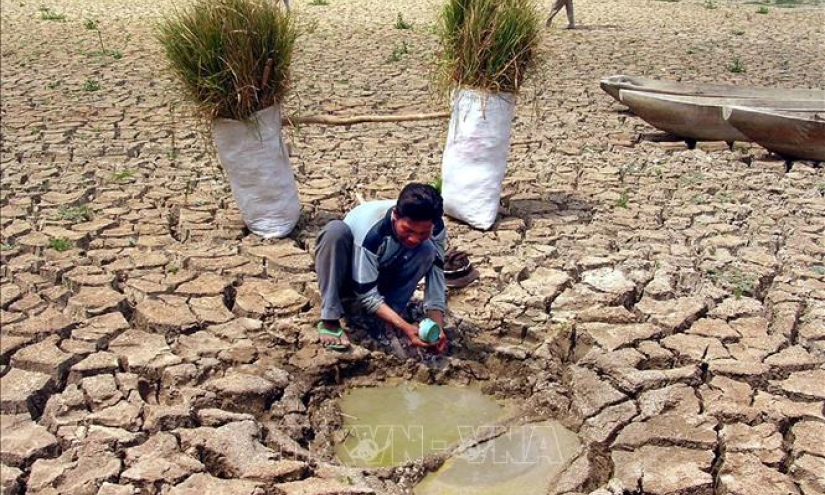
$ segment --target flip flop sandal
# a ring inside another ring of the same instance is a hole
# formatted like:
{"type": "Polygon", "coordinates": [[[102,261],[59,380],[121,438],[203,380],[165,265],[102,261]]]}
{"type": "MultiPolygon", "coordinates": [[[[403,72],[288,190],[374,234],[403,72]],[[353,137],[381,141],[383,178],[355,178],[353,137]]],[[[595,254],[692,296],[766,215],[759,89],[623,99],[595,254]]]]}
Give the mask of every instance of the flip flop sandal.
{"type": "Polygon", "coordinates": [[[470,266],[469,270],[464,271],[460,276],[447,276],[445,273],[445,282],[447,287],[450,288],[457,289],[466,287],[479,278],[480,274],[476,269],[470,266]]]}
{"type": "Polygon", "coordinates": [[[347,352],[350,348],[350,344],[341,342],[340,340],[345,331],[340,326],[336,331],[329,330],[323,326],[323,322],[318,322],[317,328],[319,336],[327,336],[339,339],[338,343],[322,343],[322,346],[327,349],[339,352],[347,352]]]}

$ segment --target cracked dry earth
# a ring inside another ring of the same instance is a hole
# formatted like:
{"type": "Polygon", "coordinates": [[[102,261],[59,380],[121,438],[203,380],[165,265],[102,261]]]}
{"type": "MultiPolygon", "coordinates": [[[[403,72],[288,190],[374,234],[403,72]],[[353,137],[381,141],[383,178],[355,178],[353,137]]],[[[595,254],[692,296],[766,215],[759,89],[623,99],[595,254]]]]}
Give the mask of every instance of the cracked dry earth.
{"type": "MultiPolygon", "coordinates": [[[[558,418],[580,435],[584,448],[555,484],[552,494],[824,494],[825,474],[825,170],[799,161],[791,169],[756,146],[704,144],[690,151],[681,143],[639,140],[654,131],[598,90],[597,78],[614,73],[784,86],[822,87],[825,14],[818,8],[773,9],[759,16],[754,5],[722,2],[713,10],[696,1],[584,0],[575,4],[581,31],[549,30],[544,46],[548,58],[518,108],[500,221],[487,233],[450,222],[451,244],[472,254],[483,276],[470,287],[450,294],[452,351],[437,361],[400,360],[361,333],[356,351],[343,355],[320,351],[312,333],[319,299],[310,255],[318,229],[356,204],[356,197],[389,198],[408,180],[437,176],[447,123],[421,122],[331,128],[307,127],[288,136],[304,209],[293,238],[268,243],[245,234],[225,179],[200,125],[168,76],[150,28],[169,2],[56,0],[42,4],[63,20],[46,20],[37,3],[2,0],[2,326],[0,344],[0,491],[4,494],[328,494],[405,493],[443,458],[412,462],[394,469],[350,469],[337,465],[331,452],[341,421],[334,399],[348,386],[398,377],[430,383],[479,384],[492,395],[520,400],[522,421],[558,418]],[[733,75],[726,66],[737,56],[748,72],[733,75]],[[84,19],[97,20],[106,53],[84,19]]],[[[348,113],[440,110],[428,85],[435,3],[394,0],[330,1],[326,7],[299,2],[299,14],[319,23],[298,49],[290,111],[348,113]],[[385,59],[404,40],[409,52],[394,63],[385,59]],[[393,29],[398,11],[415,29],[393,29]]]]}

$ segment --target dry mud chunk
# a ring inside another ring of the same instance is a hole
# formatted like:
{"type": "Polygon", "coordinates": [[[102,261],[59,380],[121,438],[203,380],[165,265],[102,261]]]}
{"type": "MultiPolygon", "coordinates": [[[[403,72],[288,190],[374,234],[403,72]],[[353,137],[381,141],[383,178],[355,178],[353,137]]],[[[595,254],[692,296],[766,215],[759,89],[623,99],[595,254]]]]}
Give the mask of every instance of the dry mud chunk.
{"type": "Polygon", "coordinates": [[[702,299],[688,297],[663,301],[659,301],[645,297],[635,307],[649,317],[650,321],[671,330],[676,330],[688,327],[692,323],[697,320],[706,309],[706,304],[702,299]]]}
{"type": "Polygon", "coordinates": [[[0,442],[0,463],[15,467],[23,467],[28,465],[33,461],[40,458],[54,457],[59,451],[58,439],[44,427],[37,424],[26,414],[15,415],[1,414],[0,419],[0,435],[2,435],[2,442],[0,442]]]}
{"type": "Polygon", "coordinates": [[[816,495],[825,493],[825,458],[806,454],[795,460],[789,471],[802,490],[803,495],[816,495]]]}
{"type": "Polygon", "coordinates": [[[69,329],[73,326],[73,322],[67,317],[53,308],[49,308],[37,316],[28,319],[20,323],[11,325],[6,329],[10,334],[15,335],[30,337],[40,340],[48,336],[57,335],[64,337],[68,336],[69,329]]]}
{"type": "Polygon", "coordinates": [[[725,455],[719,477],[719,485],[723,493],[734,495],[752,495],[757,493],[767,495],[799,495],[799,491],[791,478],[775,469],[765,465],[753,454],[738,454],[732,453],[725,455]]]}
{"type": "Polygon", "coordinates": [[[800,371],[818,366],[822,361],[808,351],[803,347],[799,345],[795,345],[784,349],[766,358],[764,362],[773,367],[785,371],[800,371]]]}
{"type": "Polygon", "coordinates": [[[190,299],[189,304],[190,308],[200,323],[205,325],[212,324],[218,324],[225,323],[233,319],[236,316],[226,307],[222,296],[217,296],[213,297],[203,297],[190,299]]]}
{"type": "Polygon", "coordinates": [[[607,407],[598,414],[588,419],[582,427],[579,433],[585,443],[603,443],[609,440],[612,435],[618,430],[630,422],[633,417],[637,414],[637,409],[635,405],[632,401],[626,401],[619,404],[607,407]]]}
{"type": "Polygon", "coordinates": [[[701,449],[712,449],[716,442],[715,419],[705,416],[687,416],[680,414],[665,414],[652,417],[643,422],[633,422],[626,426],[619,434],[613,443],[613,447],[626,448],[636,448],[648,444],[680,446],[701,449]]]}
{"type": "Polygon", "coordinates": [[[709,474],[714,456],[713,452],[705,450],[696,450],[674,447],[645,446],[632,452],[615,451],[611,454],[614,465],[614,476],[622,490],[634,491],[639,487],[645,494],[660,495],[680,493],[709,494],[713,493],[713,477],[709,474]]]}
{"type": "Polygon", "coordinates": [[[97,375],[83,378],[80,383],[80,388],[84,393],[88,404],[92,411],[97,411],[111,406],[119,402],[124,397],[118,387],[113,375],[97,375]]]}
{"type": "Polygon", "coordinates": [[[130,484],[125,485],[109,483],[110,482],[104,482],[101,486],[99,490],[96,495],[134,495],[135,491],[135,487],[130,484]]]}
{"type": "Polygon", "coordinates": [[[752,427],[743,423],[737,423],[732,425],[726,425],[722,428],[721,437],[726,453],[750,453],[756,455],[764,464],[777,465],[785,458],[782,448],[783,437],[774,423],[764,423],[752,427]]]}
{"type": "Polygon", "coordinates": [[[679,382],[693,382],[697,380],[700,371],[698,366],[685,366],[683,367],[665,370],[641,370],[626,368],[619,369],[611,371],[611,375],[616,379],[619,386],[625,391],[633,393],[656,388],[661,388],[668,385],[679,382]]]}
{"type": "Polygon", "coordinates": [[[585,419],[597,413],[607,406],[619,402],[627,397],[611,386],[608,381],[600,379],[597,373],[585,368],[575,366],[570,369],[570,376],[571,386],[575,397],[574,403],[585,419]]]}
{"type": "Polygon", "coordinates": [[[240,316],[255,317],[260,317],[268,315],[284,316],[300,312],[307,306],[308,300],[295,290],[268,280],[260,279],[247,279],[238,289],[233,311],[240,316]]]}
{"type": "Polygon", "coordinates": [[[76,383],[85,377],[99,374],[114,373],[120,370],[120,361],[117,355],[110,352],[102,351],[90,355],[73,366],[70,371],[68,381],[70,383],[76,383]]]}
{"type": "Polygon", "coordinates": [[[227,323],[208,327],[207,331],[223,339],[233,341],[241,339],[251,338],[253,334],[259,332],[263,327],[263,322],[257,319],[249,318],[238,318],[227,323]]]}
{"type": "Polygon", "coordinates": [[[212,273],[203,273],[193,280],[182,284],[175,290],[176,294],[187,296],[205,297],[210,296],[223,296],[228,287],[231,285],[231,282],[225,278],[212,273]]]}
{"type": "Polygon", "coordinates": [[[373,495],[377,492],[367,487],[345,484],[339,481],[328,479],[311,478],[309,479],[276,485],[275,488],[285,495],[373,495]]]}
{"type": "Polygon", "coordinates": [[[121,460],[113,454],[105,451],[98,447],[92,447],[87,450],[69,451],[57,459],[36,462],[33,466],[28,486],[33,493],[48,492],[48,488],[54,488],[57,493],[86,494],[96,494],[100,486],[105,482],[116,482],[121,469],[121,460]]]}
{"type": "Polygon", "coordinates": [[[53,386],[53,381],[50,376],[42,373],[21,370],[13,367],[12,370],[0,377],[0,389],[2,393],[0,397],[0,413],[7,414],[29,414],[35,418],[39,417],[53,386]]]}
{"type": "Polygon", "coordinates": [[[87,417],[87,423],[116,428],[121,428],[132,432],[137,431],[141,428],[142,422],[141,418],[143,409],[142,404],[121,400],[112,406],[103,408],[87,417]]]}
{"type": "MultiPolygon", "coordinates": [[[[125,481],[148,489],[162,482],[174,485],[182,481],[194,473],[199,473],[205,470],[204,466],[196,459],[181,452],[176,437],[167,433],[158,433],[139,446],[128,449],[125,456],[125,462],[128,467],[121,475],[121,482],[125,481]]],[[[212,492],[204,491],[196,495],[204,495],[212,492]]]]}
{"type": "Polygon", "coordinates": [[[570,282],[571,278],[566,272],[541,267],[531,273],[529,278],[520,282],[521,286],[531,295],[540,299],[542,308],[544,308],[554,300],[570,282]]]}
{"type": "Polygon", "coordinates": [[[600,292],[611,294],[616,297],[613,306],[621,306],[632,300],[632,297],[636,289],[636,284],[626,276],[622,270],[610,268],[602,268],[588,271],[582,274],[582,282],[594,289],[600,292]]]}
{"type": "Polygon", "coordinates": [[[795,454],[804,453],[810,453],[821,457],[825,457],[825,423],[812,421],[802,421],[793,426],[792,432],[794,436],[793,450],[795,454]]]}
{"type": "Polygon", "coordinates": [[[0,492],[6,495],[17,495],[20,493],[21,483],[21,478],[23,473],[20,469],[2,464],[0,464],[0,492]]]}
{"type": "Polygon", "coordinates": [[[770,366],[761,362],[747,361],[742,361],[734,359],[718,359],[710,362],[709,369],[714,375],[735,377],[756,383],[762,382],[764,377],[770,370],[770,366]]]}
{"type": "Polygon", "coordinates": [[[265,411],[270,402],[278,396],[283,388],[269,380],[258,376],[242,373],[229,373],[223,377],[210,380],[205,384],[205,388],[216,393],[222,404],[222,408],[230,411],[244,413],[259,414],[265,411]]]}
{"type": "Polygon", "coordinates": [[[638,403],[640,411],[639,420],[645,420],[662,414],[666,412],[669,414],[680,414],[689,417],[694,417],[699,415],[701,409],[699,400],[696,396],[693,388],[683,384],[678,384],[666,387],[647,391],[639,395],[638,399],[638,403]]]}
{"type": "Polygon", "coordinates": [[[268,492],[262,488],[259,484],[251,481],[232,479],[222,479],[203,473],[199,473],[191,476],[182,483],[176,486],[169,491],[169,495],[202,495],[206,494],[213,495],[264,495],[268,492]]]}
{"type": "Polygon", "coordinates": [[[63,352],[56,344],[59,342],[59,337],[55,336],[43,341],[24,348],[20,350],[12,356],[11,363],[13,367],[29,371],[43,373],[50,376],[55,383],[62,382],[68,373],[70,366],[76,362],[79,358],[75,355],[63,352]]]}
{"type": "Polygon", "coordinates": [[[554,300],[551,307],[553,313],[560,313],[565,314],[569,312],[576,312],[600,307],[611,306],[615,306],[614,302],[615,298],[613,294],[600,292],[595,290],[584,284],[579,284],[567,289],[554,300]]]}
{"type": "Polygon", "coordinates": [[[797,418],[820,419],[825,420],[823,416],[823,401],[797,401],[781,395],[773,395],[767,392],[759,391],[753,400],[753,409],[758,412],[763,414],[768,418],[774,421],[782,421],[797,418]]]}
{"type": "Polygon", "coordinates": [[[179,428],[190,428],[194,426],[194,419],[190,405],[178,405],[174,406],[160,405],[148,405],[143,408],[144,414],[144,424],[143,428],[147,431],[154,432],[165,430],[173,430],[179,428]]]}
{"type": "Polygon", "coordinates": [[[67,311],[72,315],[78,318],[85,319],[107,313],[115,312],[119,312],[125,309],[125,305],[126,297],[121,293],[107,287],[98,288],[94,287],[83,287],[76,295],[70,298],[67,304],[67,311]]]}
{"type": "Polygon", "coordinates": [[[737,318],[749,316],[759,316],[763,314],[765,310],[761,302],[755,299],[746,297],[731,297],[722,302],[721,304],[710,311],[709,317],[725,320],[731,320],[737,318]]]}
{"type": "MultiPolygon", "coordinates": [[[[25,346],[33,342],[34,338],[30,336],[26,337],[22,336],[15,336],[0,334],[0,364],[8,364],[10,356],[25,346]]],[[[6,323],[5,318],[2,322],[6,323]]]]}
{"type": "Polygon", "coordinates": [[[794,373],[787,379],[780,381],[771,381],[772,385],[777,389],[791,395],[797,395],[809,399],[825,399],[825,387],[822,386],[825,384],[825,369],[813,370],[794,373]]]}
{"type": "Polygon", "coordinates": [[[577,327],[577,333],[584,343],[593,342],[608,351],[613,351],[620,348],[629,346],[641,340],[646,340],[660,333],[662,329],[654,325],[648,324],[615,325],[607,323],[584,323],[577,327]]]}
{"type": "Polygon", "coordinates": [[[60,426],[75,425],[81,424],[89,414],[86,404],[86,399],[83,393],[74,383],[65,388],[62,393],[51,396],[46,404],[41,421],[41,423],[49,428],[52,432],[56,432],[60,426]]]}
{"type": "Polygon", "coordinates": [[[662,345],[689,362],[710,361],[718,359],[729,358],[730,354],[723,344],[717,339],[679,333],[667,337],[661,340],[662,345]]]}
{"type": "Polygon", "coordinates": [[[142,375],[149,375],[159,378],[163,369],[181,363],[181,359],[172,353],[163,335],[155,333],[149,333],[135,329],[129,329],[111,342],[108,349],[121,358],[127,371],[142,375]]]}
{"type": "Polygon", "coordinates": [[[273,271],[284,271],[290,273],[305,273],[313,268],[313,263],[311,255],[291,244],[291,241],[281,241],[270,245],[251,246],[244,249],[246,254],[266,260],[267,270],[271,275],[273,271]]]}
{"type": "Polygon", "coordinates": [[[158,299],[145,299],[138,304],[135,310],[134,324],[138,327],[165,334],[174,334],[184,332],[196,326],[198,321],[186,303],[185,299],[179,298],[167,298],[166,300],[158,299]]]}
{"type": "Polygon", "coordinates": [[[277,454],[260,442],[261,432],[257,424],[251,421],[233,422],[218,428],[200,428],[189,430],[181,430],[177,432],[181,440],[181,444],[184,449],[197,449],[207,464],[210,472],[226,478],[242,478],[263,482],[268,484],[299,479],[306,473],[307,465],[300,461],[277,460],[277,454]]]}
{"type": "Polygon", "coordinates": [[[226,341],[216,337],[213,334],[206,331],[201,331],[188,335],[181,335],[178,339],[175,348],[176,354],[186,361],[193,362],[205,357],[217,357],[219,353],[227,349],[231,344],[226,341]]]}
{"type": "Polygon", "coordinates": [[[232,422],[245,421],[255,421],[255,417],[250,414],[229,412],[221,409],[209,408],[197,410],[197,414],[198,420],[201,425],[207,427],[218,427],[232,422]]]}
{"type": "Polygon", "coordinates": [[[79,340],[93,343],[100,348],[106,345],[113,339],[125,330],[129,328],[129,324],[120,312],[114,312],[95,317],[90,319],[82,326],[77,328],[72,331],[72,338],[79,340]]]}

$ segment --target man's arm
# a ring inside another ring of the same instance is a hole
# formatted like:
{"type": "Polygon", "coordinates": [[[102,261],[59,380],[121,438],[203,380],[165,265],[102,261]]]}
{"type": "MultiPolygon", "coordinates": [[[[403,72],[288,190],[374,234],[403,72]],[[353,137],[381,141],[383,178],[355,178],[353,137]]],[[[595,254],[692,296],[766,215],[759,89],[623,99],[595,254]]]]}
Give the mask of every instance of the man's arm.
{"type": "Polygon", "coordinates": [[[442,315],[439,319],[430,317],[440,324],[443,328],[443,315],[446,311],[446,283],[443,270],[447,240],[446,231],[443,221],[439,221],[434,230],[432,240],[436,247],[436,257],[432,267],[431,266],[425,277],[425,294],[424,309],[428,315],[437,311],[442,315]]]}

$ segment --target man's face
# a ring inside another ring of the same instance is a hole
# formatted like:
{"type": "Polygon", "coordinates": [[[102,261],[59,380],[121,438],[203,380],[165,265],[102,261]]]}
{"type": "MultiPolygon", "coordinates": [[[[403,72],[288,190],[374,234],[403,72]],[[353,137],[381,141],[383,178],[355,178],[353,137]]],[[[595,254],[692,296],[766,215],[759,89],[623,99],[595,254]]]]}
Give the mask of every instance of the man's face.
{"type": "Polygon", "coordinates": [[[395,211],[393,211],[392,219],[396,235],[404,247],[410,249],[416,248],[431,237],[434,225],[432,221],[428,220],[422,221],[416,221],[403,217],[399,217],[395,211]]]}

